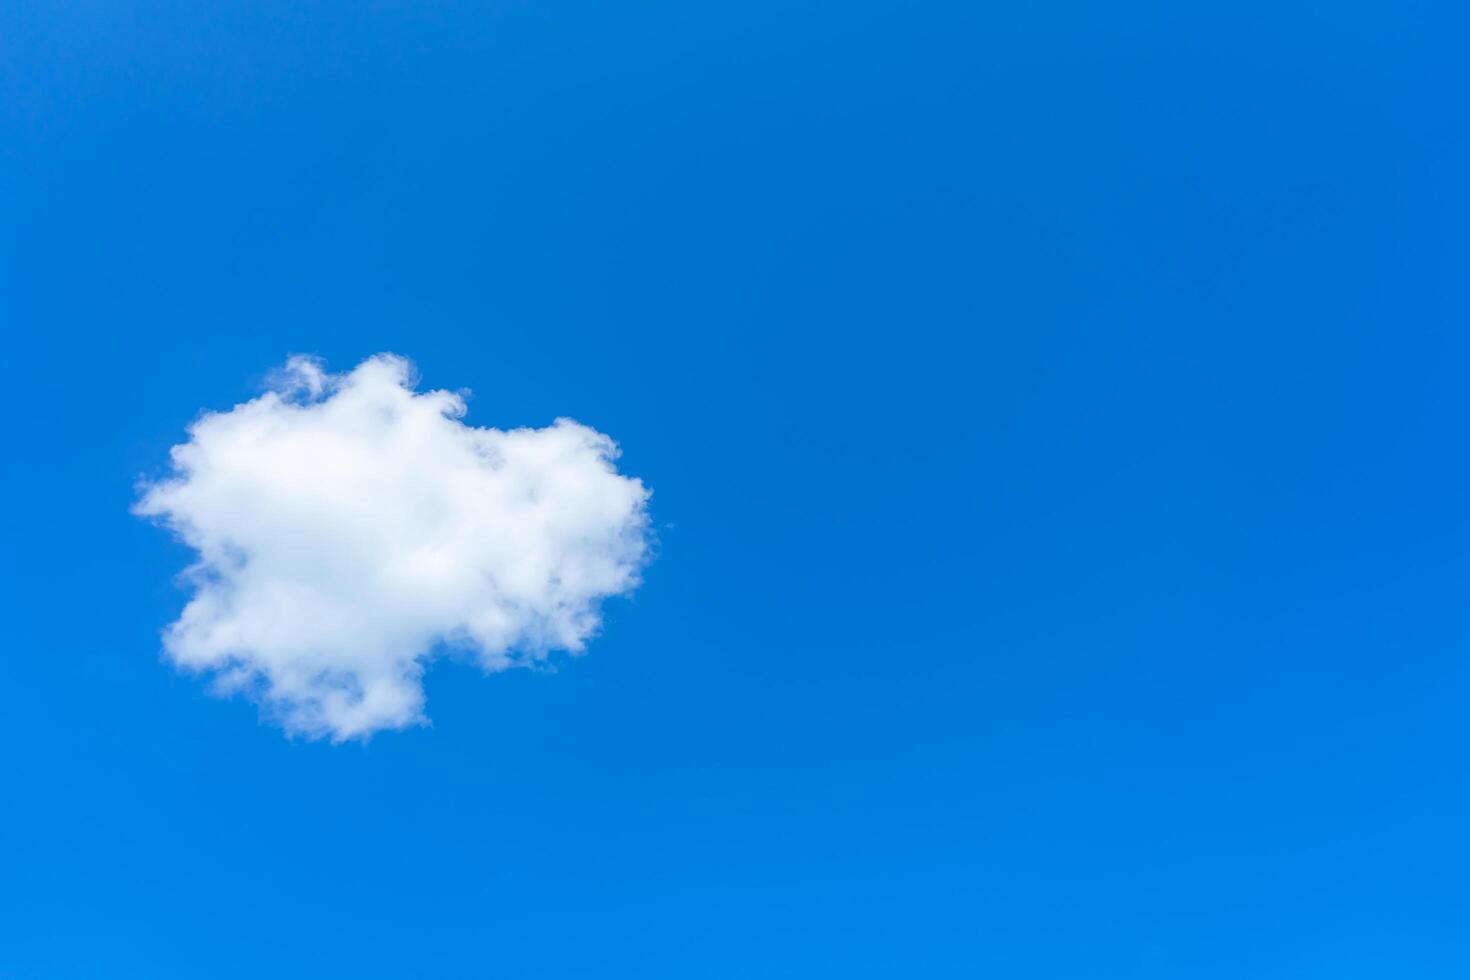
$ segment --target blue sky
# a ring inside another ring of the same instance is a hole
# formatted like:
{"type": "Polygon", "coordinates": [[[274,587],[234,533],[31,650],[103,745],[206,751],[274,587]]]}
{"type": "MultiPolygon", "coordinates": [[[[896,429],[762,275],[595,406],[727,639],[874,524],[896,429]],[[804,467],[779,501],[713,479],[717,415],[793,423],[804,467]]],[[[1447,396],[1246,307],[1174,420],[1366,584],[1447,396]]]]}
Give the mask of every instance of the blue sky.
{"type": "Polygon", "coordinates": [[[1470,686],[1470,530],[1466,17],[1448,3],[1015,4],[79,3],[18,2],[0,9],[0,313],[7,337],[6,624],[0,681],[0,977],[1462,977],[1470,972],[1466,694],[1470,686]],[[647,482],[658,553],[632,597],[611,600],[586,656],[490,675],[446,659],[424,678],[432,724],[340,744],[283,735],[247,699],[221,700],[162,660],[160,634],[188,599],[175,580],[191,553],[128,510],[198,414],[250,400],[290,353],[314,354],[339,371],[384,350],[412,358],[427,388],[472,389],[467,423],[506,428],[572,417],[619,440],[621,470],[647,482]]]}

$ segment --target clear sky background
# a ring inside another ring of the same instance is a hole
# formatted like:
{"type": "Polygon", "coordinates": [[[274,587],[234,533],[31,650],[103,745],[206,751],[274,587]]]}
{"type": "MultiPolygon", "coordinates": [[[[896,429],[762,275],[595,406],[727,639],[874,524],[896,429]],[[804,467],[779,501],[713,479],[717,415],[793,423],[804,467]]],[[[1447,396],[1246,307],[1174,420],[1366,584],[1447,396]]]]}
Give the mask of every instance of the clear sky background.
{"type": "Polygon", "coordinates": [[[0,978],[547,977],[1461,978],[1469,974],[1470,350],[1468,22],[1456,3],[654,3],[18,2],[0,4],[0,324],[5,332],[5,627],[0,669],[0,978]],[[587,656],[494,676],[442,661],[426,677],[432,725],[341,745],[287,738],[244,700],[221,701],[159,659],[159,631],[179,614],[186,550],[128,512],[139,477],[156,474],[196,413],[247,400],[288,353],[317,353],[338,371],[382,350],[413,358],[427,387],[472,388],[469,423],[507,427],[572,416],[620,440],[623,470],[649,483],[660,551],[634,598],[614,601],[587,656]]]}

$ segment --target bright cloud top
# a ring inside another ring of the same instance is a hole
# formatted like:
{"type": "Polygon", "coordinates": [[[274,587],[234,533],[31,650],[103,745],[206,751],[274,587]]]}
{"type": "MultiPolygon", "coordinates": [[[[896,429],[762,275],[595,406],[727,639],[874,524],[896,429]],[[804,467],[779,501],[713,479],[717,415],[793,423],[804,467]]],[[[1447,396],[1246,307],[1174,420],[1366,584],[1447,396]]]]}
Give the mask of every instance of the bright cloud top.
{"type": "Polygon", "coordinates": [[[495,430],[464,425],[465,401],[447,391],[414,392],[406,360],[379,354],[344,375],[329,375],[311,358],[291,358],[272,390],[229,411],[204,415],[189,429],[189,441],[172,449],[172,476],[144,487],[135,513],[161,520],[200,555],[187,577],[196,593],[165,634],[166,655],[185,668],[211,672],[223,691],[249,691],[290,731],[342,740],[425,721],[421,676],[426,660],[441,643],[470,650],[487,672],[536,661],[555,648],[578,652],[600,625],[599,602],[634,589],[648,554],[647,488],[614,470],[617,448],[610,438],[565,418],[544,429],[495,430]]]}

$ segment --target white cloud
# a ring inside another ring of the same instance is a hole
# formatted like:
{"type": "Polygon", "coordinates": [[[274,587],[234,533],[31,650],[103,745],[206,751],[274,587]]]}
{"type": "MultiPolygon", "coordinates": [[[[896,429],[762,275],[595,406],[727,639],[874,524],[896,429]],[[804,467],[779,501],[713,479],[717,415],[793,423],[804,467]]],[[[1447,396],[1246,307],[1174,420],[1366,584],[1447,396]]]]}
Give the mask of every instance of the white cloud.
{"type": "Polygon", "coordinates": [[[312,358],[292,358],[263,396],[221,413],[206,414],[189,429],[189,441],[172,449],[172,475],[144,487],[134,512],[160,520],[200,554],[186,578],[196,591],[178,620],[165,631],[165,652],[177,665],[213,674],[223,691],[248,691],[289,731],[341,740],[426,721],[421,677],[426,661],[443,644],[468,650],[488,672],[537,661],[555,649],[579,651],[600,625],[599,602],[634,589],[648,555],[647,488],[614,470],[617,447],[607,436],[565,418],[544,429],[501,430],[465,426],[463,398],[447,391],[414,392],[406,360],[379,354],[344,375],[329,375],[312,358]]]}

